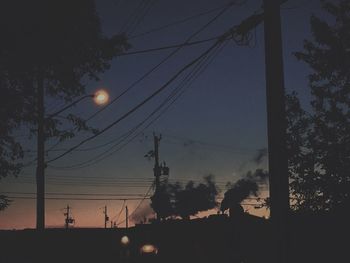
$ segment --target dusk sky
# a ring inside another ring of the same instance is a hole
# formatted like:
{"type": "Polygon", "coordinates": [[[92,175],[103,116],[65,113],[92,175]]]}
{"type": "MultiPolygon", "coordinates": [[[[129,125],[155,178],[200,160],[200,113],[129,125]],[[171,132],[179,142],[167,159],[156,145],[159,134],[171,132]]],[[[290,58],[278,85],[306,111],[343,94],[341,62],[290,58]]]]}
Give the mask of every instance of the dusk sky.
{"type": "MultiPolygon", "coordinates": [[[[199,74],[180,97],[154,123],[147,122],[135,132],[135,138],[131,141],[127,140],[116,146],[119,137],[145,119],[181,82],[182,76],[156,97],[129,117],[95,139],[90,141],[71,153],[50,164],[46,171],[46,198],[62,197],[68,198],[73,196],[52,195],[55,193],[84,194],[73,197],[107,200],[46,200],[46,226],[64,226],[63,208],[69,203],[77,227],[103,227],[102,207],[108,205],[108,215],[115,220],[123,204],[123,200],[110,200],[106,199],[140,198],[147,193],[153,180],[153,162],[143,156],[153,148],[153,132],[163,135],[160,144],[160,161],[165,161],[170,169],[169,180],[185,182],[189,180],[200,181],[204,175],[213,174],[223,195],[227,181],[234,182],[248,171],[260,168],[267,169],[267,158],[258,163],[253,160],[259,150],[267,147],[264,47],[263,24],[251,32],[251,46],[239,46],[231,40],[210,59],[204,71],[199,74]]],[[[131,45],[130,52],[182,43],[203,26],[227,5],[227,0],[208,1],[203,0],[153,1],[144,17],[137,12],[140,0],[97,0],[97,9],[105,35],[109,36],[126,30],[131,45]],[[213,9],[217,10],[154,32],[148,31],[213,9]]],[[[307,85],[308,67],[296,59],[292,53],[301,50],[304,38],[311,38],[309,20],[311,14],[322,15],[318,1],[294,0],[282,5],[281,10],[286,92],[297,91],[305,107],[310,97],[307,85]]],[[[102,129],[114,121],[165,83],[181,68],[207,49],[212,43],[205,43],[184,47],[121,98],[87,123],[98,129],[102,129]]],[[[86,81],[87,95],[100,88],[107,90],[112,100],[173,51],[167,50],[118,57],[113,60],[111,68],[103,74],[98,82],[86,81]]],[[[35,199],[27,199],[35,194],[35,162],[24,168],[18,178],[5,178],[0,180],[0,192],[7,192],[10,197],[26,197],[26,199],[14,199],[9,208],[0,213],[0,229],[35,228],[35,199]]],[[[221,16],[192,40],[199,40],[217,36],[255,12],[261,12],[262,0],[248,0],[232,6],[221,16]]],[[[29,130],[23,127],[15,134],[24,142],[27,152],[24,161],[25,165],[35,159],[35,137],[28,139],[29,130]]],[[[48,161],[92,134],[82,132],[75,138],[59,144],[45,157],[48,161]]],[[[86,99],[65,113],[73,112],[87,119],[101,107],[86,99]]],[[[54,113],[66,104],[47,98],[46,113],[54,113]]],[[[254,214],[268,216],[268,211],[247,205],[245,209],[254,214]]],[[[126,204],[131,212],[139,205],[140,200],[128,200],[126,204]]],[[[260,193],[264,198],[269,194],[265,186],[260,193]]],[[[50,140],[45,143],[48,150],[56,141],[50,140]]],[[[146,200],[141,205],[141,209],[150,203],[146,200]]],[[[117,222],[123,222],[121,216],[117,222]]]]}

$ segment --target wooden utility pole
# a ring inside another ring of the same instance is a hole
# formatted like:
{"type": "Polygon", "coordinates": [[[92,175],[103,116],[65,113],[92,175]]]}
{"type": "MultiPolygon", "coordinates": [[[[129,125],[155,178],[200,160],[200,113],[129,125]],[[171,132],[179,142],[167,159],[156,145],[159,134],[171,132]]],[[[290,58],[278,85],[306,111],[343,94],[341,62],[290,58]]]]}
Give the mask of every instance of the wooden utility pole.
{"type": "MultiPolygon", "coordinates": [[[[154,197],[159,198],[160,184],[160,177],[163,175],[169,176],[169,167],[167,167],[165,162],[164,162],[160,164],[159,161],[159,146],[161,139],[161,135],[158,136],[153,133],[154,143],[154,150],[149,152],[153,154],[150,156],[151,155],[147,155],[145,156],[150,157],[154,157],[154,161],[155,161],[153,170],[154,172],[155,182],[155,186],[154,197]]],[[[160,221],[160,216],[158,212],[156,210],[156,220],[160,221]]],[[[160,200],[156,201],[159,202],[159,201],[160,200]]]]}
{"type": "Polygon", "coordinates": [[[69,225],[71,221],[70,213],[70,209],[69,205],[67,205],[66,210],[67,211],[63,214],[66,216],[65,221],[65,228],[68,229],[69,227],[69,225]]]}
{"type": "Polygon", "coordinates": [[[125,207],[126,211],[125,209],[126,213],[126,217],[125,221],[126,225],[125,225],[127,229],[128,227],[128,222],[129,218],[128,211],[128,207],[127,206],[125,207]]]}
{"type": "Polygon", "coordinates": [[[107,206],[105,206],[104,209],[103,213],[104,215],[104,226],[105,230],[107,227],[107,223],[109,220],[109,218],[107,212],[107,206]]]}
{"type": "Polygon", "coordinates": [[[160,183],[161,169],[159,165],[159,143],[161,139],[161,134],[159,137],[154,134],[154,156],[155,162],[154,167],[155,185],[155,193],[157,194],[160,188],[160,183]]]}
{"type": "Polygon", "coordinates": [[[264,26],[265,48],[266,82],[268,137],[269,171],[270,203],[270,216],[273,228],[273,250],[274,258],[272,262],[277,262],[284,263],[287,259],[287,222],[289,210],[289,192],[288,169],[288,162],[286,146],[286,130],[287,126],[285,104],[284,77],[283,64],[282,41],[280,11],[280,5],[282,1],[272,0],[264,0],[264,26]]]}
{"type": "Polygon", "coordinates": [[[36,221],[36,230],[45,230],[45,180],[44,176],[45,166],[45,127],[44,129],[45,121],[44,116],[45,112],[44,103],[44,83],[43,79],[40,75],[37,80],[37,129],[38,127],[37,134],[37,156],[36,179],[37,194],[36,203],[37,208],[36,221]]]}

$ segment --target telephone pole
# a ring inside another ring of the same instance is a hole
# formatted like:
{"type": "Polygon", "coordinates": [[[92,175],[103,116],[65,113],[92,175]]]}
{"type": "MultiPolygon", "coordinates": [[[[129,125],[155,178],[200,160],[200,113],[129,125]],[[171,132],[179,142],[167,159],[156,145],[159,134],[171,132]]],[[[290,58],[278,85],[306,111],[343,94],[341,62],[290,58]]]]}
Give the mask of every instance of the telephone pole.
{"type": "Polygon", "coordinates": [[[104,228],[106,229],[107,228],[107,224],[109,220],[109,218],[107,212],[107,206],[105,206],[104,209],[103,213],[104,215],[104,228]]]}
{"type": "Polygon", "coordinates": [[[37,134],[37,156],[36,179],[37,194],[36,199],[36,230],[45,230],[45,180],[44,176],[45,170],[45,130],[44,126],[45,120],[44,113],[45,115],[44,98],[44,81],[40,73],[37,80],[37,129],[38,127],[37,134]]]}
{"type": "Polygon", "coordinates": [[[280,10],[280,4],[285,1],[269,0],[264,0],[264,27],[265,49],[266,81],[267,116],[269,167],[270,207],[270,214],[273,230],[273,256],[275,257],[272,262],[278,262],[282,263],[287,262],[287,224],[289,209],[289,192],[288,169],[288,160],[286,148],[286,127],[287,129],[285,106],[284,77],[283,64],[282,41],[280,10]]]}
{"type": "Polygon", "coordinates": [[[155,185],[155,193],[157,194],[159,190],[160,186],[160,182],[161,170],[159,164],[159,144],[162,137],[160,136],[162,135],[157,136],[154,134],[153,133],[154,141],[154,156],[155,162],[154,167],[155,185]]]}
{"type": "MultiPolygon", "coordinates": [[[[159,196],[160,186],[160,177],[163,175],[169,175],[169,168],[167,167],[165,162],[164,161],[161,165],[159,162],[159,145],[162,137],[161,135],[157,136],[154,132],[153,136],[154,138],[154,147],[153,156],[155,161],[154,166],[154,170],[153,168],[155,179],[155,191],[154,196],[158,197],[159,196]]],[[[160,218],[158,213],[156,213],[156,219],[159,220],[160,218]]]]}
{"type": "Polygon", "coordinates": [[[126,222],[126,228],[128,228],[128,223],[129,217],[128,212],[128,208],[126,205],[125,209],[126,215],[125,224],[126,222]]]}
{"type": "MultiPolygon", "coordinates": [[[[64,111],[75,105],[79,102],[87,98],[92,98],[96,97],[100,93],[89,94],[81,97],[75,101],[64,107],[58,111],[45,117],[45,105],[44,107],[45,92],[44,77],[43,79],[42,72],[38,74],[36,86],[37,90],[37,101],[36,105],[37,125],[37,155],[36,178],[36,185],[37,189],[36,194],[36,230],[45,230],[45,171],[46,167],[45,156],[45,140],[46,142],[45,124],[46,120],[55,117],[64,111]]],[[[105,101],[97,102],[95,103],[103,105],[105,101]]]]}
{"type": "Polygon", "coordinates": [[[65,207],[65,211],[64,215],[66,216],[65,219],[65,228],[68,229],[70,224],[72,224],[76,221],[71,217],[71,208],[68,204],[66,208],[65,207]]]}

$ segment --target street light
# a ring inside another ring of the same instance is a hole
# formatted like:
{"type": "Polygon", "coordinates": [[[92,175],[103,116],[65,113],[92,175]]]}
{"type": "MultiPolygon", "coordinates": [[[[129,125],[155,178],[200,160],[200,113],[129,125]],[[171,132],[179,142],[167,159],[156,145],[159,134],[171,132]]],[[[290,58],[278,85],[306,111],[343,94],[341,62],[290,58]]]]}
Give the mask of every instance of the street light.
{"type": "Polygon", "coordinates": [[[94,102],[98,105],[102,105],[107,103],[109,100],[109,94],[103,89],[99,89],[101,90],[96,91],[93,96],[93,98],[94,102]]]}
{"type": "Polygon", "coordinates": [[[54,117],[58,115],[69,108],[75,105],[79,102],[87,98],[93,98],[97,105],[102,105],[108,102],[109,97],[108,93],[104,90],[98,90],[93,94],[89,94],[81,97],[75,101],[69,104],[56,112],[45,117],[44,114],[44,89],[43,85],[40,86],[38,97],[38,121],[37,144],[37,160],[36,175],[37,197],[37,211],[36,226],[39,231],[45,229],[45,170],[46,166],[45,161],[45,119],[49,119],[54,117]]]}
{"type": "Polygon", "coordinates": [[[106,104],[109,100],[109,95],[107,91],[103,89],[100,89],[95,92],[96,93],[90,94],[88,94],[83,96],[69,104],[56,112],[47,116],[47,118],[52,118],[58,115],[69,108],[75,105],[79,102],[87,98],[93,98],[93,101],[98,105],[102,105],[106,104]]]}
{"type": "Polygon", "coordinates": [[[158,254],[158,249],[155,245],[151,244],[144,244],[140,249],[140,254],[143,255],[154,255],[158,254]]]}
{"type": "Polygon", "coordinates": [[[150,243],[147,243],[140,247],[140,249],[139,254],[141,262],[160,262],[157,253],[158,255],[158,248],[154,245],[150,243]]]}
{"type": "Polygon", "coordinates": [[[120,251],[120,261],[123,262],[129,262],[130,260],[130,238],[126,235],[124,235],[120,240],[121,246],[122,244],[120,251]]]}
{"type": "Polygon", "coordinates": [[[123,236],[121,239],[121,244],[124,246],[128,246],[130,242],[130,240],[128,236],[123,236]]]}

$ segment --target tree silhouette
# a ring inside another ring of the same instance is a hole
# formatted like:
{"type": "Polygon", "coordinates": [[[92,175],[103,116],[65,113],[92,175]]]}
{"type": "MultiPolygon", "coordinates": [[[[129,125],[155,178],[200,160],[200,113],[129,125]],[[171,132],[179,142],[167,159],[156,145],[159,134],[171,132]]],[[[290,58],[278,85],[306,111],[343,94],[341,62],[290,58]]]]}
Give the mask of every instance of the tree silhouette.
{"type": "Polygon", "coordinates": [[[170,184],[166,181],[162,183],[161,183],[159,188],[157,192],[151,198],[151,206],[153,210],[157,213],[157,217],[161,220],[165,220],[168,217],[174,215],[174,208],[173,203],[174,195],[173,197],[174,189],[175,185],[170,184]]]}
{"type": "Polygon", "coordinates": [[[0,211],[4,210],[7,206],[8,207],[11,201],[12,200],[10,200],[4,195],[0,195],[0,211]]]}
{"type": "Polygon", "coordinates": [[[174,194],[175,200],[175,214],[179,216],[184,219],[190,219],[190,216],[202,211],[206,211],[214,208],[217,206],[216,197],[218,193],[218,189],[215,183],[212,175],[208,175],[203,178],[205,182],[195,185],[193,181],[189,181],[183,189],[177,187],[174,194]]]}
{"type": "Polygon", "coordinates": [[[234,214],[243,212],[242,208],[240,204],[242,201],[250,196],[258,196],[259,190],[259,186],[266,183],[268,177],[268,173],[262,169],[258,169],[253,172],[249,171],[245,176],[234,183],[228,183],[227,186],[228,190],[225,192],[224,197],[221,203],[220,210],[223,212],[228,209],[230,210],[230,216],[234,215],[234,214]]]}
{"type": "Polygon", "coordinates": [[[196,185],[193,181],[189,181],[184,188],[181,183],[177,182],[173,183],[166,181],[161,184],[160,190],[151,197],[151,206],[161,219],[165,219],[168,217],[174,217],[179,216],[183,219],[189,220],[191,215],[195,215],[199,212],[208,210],[217,207],[216,197],[219,191],[212,175],[208,175],[203,178],[204,182],[196,185]]]}
{"type": "MultiPolygon", "coordinates": [[[[38,111],[37,107],[39,83],[43,83],[45,96],[49,101],[56,100],[71,101],[75,98],[84,94],[86,81],[89,79],[98,80],[98,74],[108,69],[112,58],[128,46],[124,35],[117,35],[110,37],[103,36],[93,0],[79,0],[75,1],[61,0],[48,1],[42,0],[25,1],[15,0],[2,2],[0,13],[0,30],[1,34],[0,53],[0,86],[1,94],[0,98],[1,108],[0,116],[2,121],[0,125],[0,178],[10,174],[17,175],[20,170],[21,166],[17,161],[23,157],[22,147],[13,135],[14,130],[24,126],[29,126],[32,134],[36,133],[37,129],[38,111]]],[[[58,118],[45,118],[45,138],[54,137],[62,140],[74,136],[73,132],[67,129],[68,125],[58,118]]],[[[77,129],[89,129],[83,120],[76,115],[62,116],[77,129]]]]}
{"type": "Polygon", "coordinates": [[[323,20],[315,16],[311,16],[311,28],[313,35],[313,40],[304,40],[304,50],[295,54],[297,58],[307,63],[313,71],[309,76],[309,84],[312,95],[311,107],[312,111],[309,115],[302,110],[295,94],[289,97],[287,110],[289,122],[288,134],[289,154],[289,163],[291,178],[291,186],[292,192],[297,199],[296,208],[304,210],[331,210],[350,203],[350,105],[350,1],[341,1],[329,2],[323,1],[323,8],[332,19],[323,20]]]}

